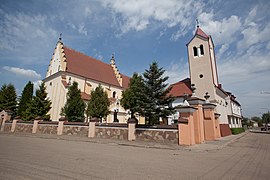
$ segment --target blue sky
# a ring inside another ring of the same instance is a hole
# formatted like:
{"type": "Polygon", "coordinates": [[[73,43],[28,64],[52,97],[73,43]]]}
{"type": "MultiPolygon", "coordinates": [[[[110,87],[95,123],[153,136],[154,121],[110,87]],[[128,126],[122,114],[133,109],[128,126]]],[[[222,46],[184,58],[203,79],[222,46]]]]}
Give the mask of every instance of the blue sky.
{"type": "Polygon", "coordinates": [[[131,76],[135,72],[142,72],[149,67],[150,63],[155,60],[166,69],[166,74],[170,77],[168,83],[176,82],[189,76],[188,68],[186,43],[192,38],[196,25],[195,19],[199,18],[200,26],[206,33],[211,35],[214,41],[220,82],[226,90],[234,93],[242,106],[244,116],[261,116],[261,112],[266,112],[266,108],[270,109],[270,8],[270,1],[238,0],[230,0],[226,1],[218,0],[203,1],[181,0],[113,0],[96,0],[64,0],[60,1],[48,0],[0,0],[0,85],[10,82],[14,84],[19,94],[29,79],[37,84],[45,75],[47,68],[60,33],[62,33],[63,42],[67,46],[108,63],[112,53],[115,53],[116,62],[121,73],[131,76]]]}

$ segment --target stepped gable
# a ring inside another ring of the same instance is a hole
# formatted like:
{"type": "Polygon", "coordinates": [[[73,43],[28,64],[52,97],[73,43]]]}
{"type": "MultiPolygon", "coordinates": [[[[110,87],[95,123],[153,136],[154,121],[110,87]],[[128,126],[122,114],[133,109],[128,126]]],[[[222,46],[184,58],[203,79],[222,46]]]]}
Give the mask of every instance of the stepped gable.
{"type": "MultiPolygon", "coordinates": [[[[66,71],[80,76],[85,77],[88,79],[97,80],[95,81],[106,83],[117,87],[121,87],[115,76],[114,72],[111,66],[111,65],[105,63],[101,61],[81,53],[74,50],[68,47],[64,46],[64,51],[67,63],[66,71]]],[[[128,78],[124,78],[127,80],[128,82],[128,78]]]]}
{"type": "Polygon", "coordinates": [[[169,88],[171,87],[172,88],[169,93],[169,95],[173,96],[174,97],[183,97],[185,94],[192,95],[191,84],[190,78],[186,78],[186,79],[180,81],[176,83],[170,85],[169,88]]]}

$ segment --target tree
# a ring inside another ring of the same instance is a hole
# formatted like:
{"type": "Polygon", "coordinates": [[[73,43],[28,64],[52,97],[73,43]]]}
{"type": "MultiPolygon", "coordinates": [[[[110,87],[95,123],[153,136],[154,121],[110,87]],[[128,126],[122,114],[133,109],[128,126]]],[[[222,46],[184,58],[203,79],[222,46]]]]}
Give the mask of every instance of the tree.
{"type": "Polygon", "coordinates": [[[62,115],[68,118],[69,121],[84,121],[84,118],[85,104],[81,97],[80,92],[80,91],[78,88],[78,83],[74,81],[72,85],[69,87],[67,95],[67,100],[64,106],[61,110],[61,115],[62,115]]]}
{"type": "Polygon", "coordinates": [[[32,84],[30,80],[26,85],[23,90],[22,95],[19,102],[18,110],[17,114],[20,116],[23,116],[24,110],[25,112],[27,108],[27,104],[31,102],[33,95],[33,82],[32,84]]]}
{"type": "Polygon", "coordinates": [[[120,101],[121,104],[124,109],[129,109],[131,112],[131,118],[133,118],[135,117],[135,113],[143,114],[142,104],[143,98],[142,100],[142,95],[144,92],[144,84],[142,76],[141,76],[136,73],[135,72],[130,80],[128,89],[124,90],[122,94],[122,98],[120,101]]]}
{"type": "Polygon", "coordinates": [[[260,117],[254,116],[255,117],[251,117],[251,121],[252,120],[257,122],[259,127],[262,126],[262,119],[260,117]]]}
{"type": "Polygon", "coordinates": [[[0,93],[0,110],[10,110],[14,113],[16,112],[17,106],[17,100],[16,102],[17,97],[14,85],[10,84],[6,85],[5,83],[1,88],[0,93]]]}
{"type": "Polygon", "coordinates": [[[163,68],[159,68],[157,62],[153,62],[150,66],[149,70],[146,70],[143,75],[145,84],[143,97],[144,101],[143,100],[142,105],[144,112],[144,114],[148,121],[148,124],[159,124],[159,117],[166,117],[171,114],[174,113],[174,109],[171,107],[171,103],[175,100],[172,96],[168,96],[169,91],[170,93],[170,88],[167,88],[168,84],[164,83],[167,81],[168,77],[163,77],[163,75],[165,71],[163,68]]]}
{"type": "Polygon", "coordinates": [[[27,102],[27,108],[23,114],[23,116],[22,116],[24,120],[30,120],[35,118],[38,116],[42,117],[45,120],[50,120],[50,115],[47,114],[51,108],[51,101],[47,98],[46,87],[45,89],[45,84],[46,83],[42,82],[39,87],[40,88],[36,90],[36,94],[33,98],[28,104],[27,102]]]}
{"type": "Polygon", "coordinates": [[[99,85],[95,90],[91,92],[91,98],[89,102],[88,103],[87,109],[86,113],[88,117],[93,117],[100,118],[100,119],[107,116],[109,113],[109,108],[110,104],[107,93],[104,91],[100,84],[99,85]]]}
{"type": "Polygon", "coordinates": [[[262,122],[265,123],[269,123],[270,121],[270,115],[268,111],[266,114],[265,112],[262,116],[262,122]]]}

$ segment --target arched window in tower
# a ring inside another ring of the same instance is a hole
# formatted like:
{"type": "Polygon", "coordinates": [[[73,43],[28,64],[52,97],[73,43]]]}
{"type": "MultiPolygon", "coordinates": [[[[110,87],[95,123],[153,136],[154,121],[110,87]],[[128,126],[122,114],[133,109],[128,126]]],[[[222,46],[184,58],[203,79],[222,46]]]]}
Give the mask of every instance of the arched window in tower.
{"type": "Polygon", "coordinates": [[[197,50],[197,46],[196,48],[194,45],[193,50],[194,57],[198,56],[197,50]]]}
{"type": "Polygon", "coordinates": [[[204,51],[202,43],[200,46],[200,55],[204,55],[204,51]]]}
{"type": "Polygon", "coordinates": [[[114,90],[113,94],[113,98],[116,98],[116,92],[114,90]]]}
{"type": "Polygon", "coordinates": [[[58,71],[60,71],[60,64],[58,67],[58,71]]]}

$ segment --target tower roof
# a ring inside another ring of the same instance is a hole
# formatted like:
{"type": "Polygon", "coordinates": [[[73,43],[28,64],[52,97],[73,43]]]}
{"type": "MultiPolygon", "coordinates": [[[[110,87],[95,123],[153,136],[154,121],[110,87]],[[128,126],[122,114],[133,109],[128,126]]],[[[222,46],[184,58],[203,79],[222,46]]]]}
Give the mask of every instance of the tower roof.
{"type": "Polygon", "coordinates": [[[195,35],[198,35],[205,38],[209,38],[209,37],[198,25],[197,28],[195,35]]]}

